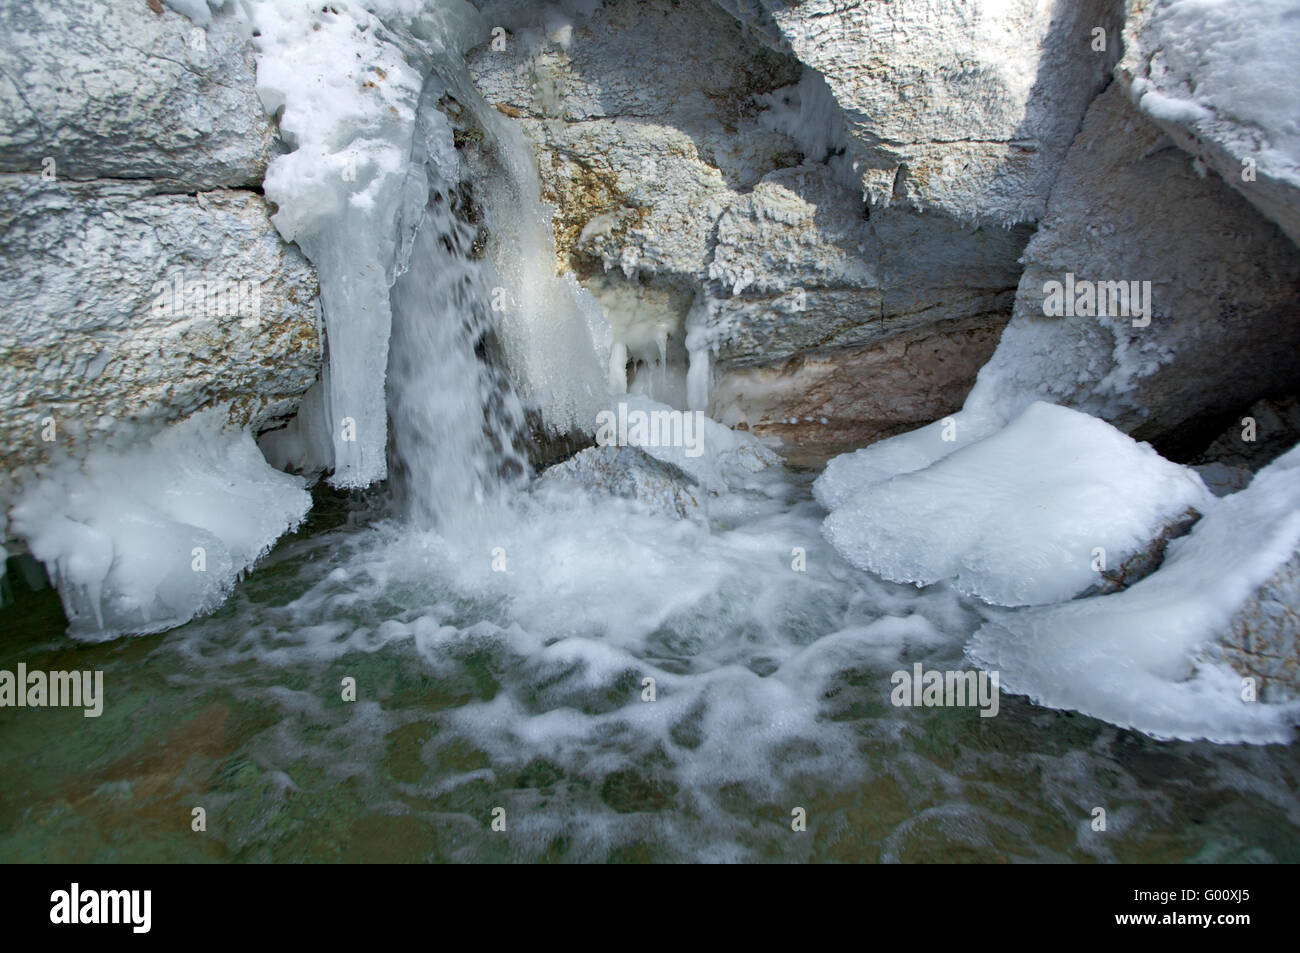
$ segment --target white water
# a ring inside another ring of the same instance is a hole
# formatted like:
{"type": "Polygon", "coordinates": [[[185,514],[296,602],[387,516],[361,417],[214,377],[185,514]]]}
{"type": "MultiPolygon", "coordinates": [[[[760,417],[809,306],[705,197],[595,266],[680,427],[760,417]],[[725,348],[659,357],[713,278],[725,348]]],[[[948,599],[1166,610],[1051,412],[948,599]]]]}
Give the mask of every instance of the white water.
{"type": "Polygon", "coordinates": [[[523,479],[529,466],[523,452],[525,410],[504,372],[487,361],[492,349],[490,303],[493,273],[489,265],[471,258],[476,229],[467,221],[463,173],[454,145],[451,123],[437,107],[440,85],[427,90],[419,118],[419,160],[424,163],[430,192],[425,215],[414,240],[407,271],[394,283],[391,294],[393,320],[387,382],[393,468],[391,484],[408,519],[450,531],[495,493],[523,479]]]}

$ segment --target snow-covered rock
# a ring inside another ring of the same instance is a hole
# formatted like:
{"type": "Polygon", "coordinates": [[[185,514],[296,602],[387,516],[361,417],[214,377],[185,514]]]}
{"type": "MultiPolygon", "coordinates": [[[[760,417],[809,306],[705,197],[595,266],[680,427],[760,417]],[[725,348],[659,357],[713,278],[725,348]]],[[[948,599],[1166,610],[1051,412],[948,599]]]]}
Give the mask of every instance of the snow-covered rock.
{"type": "Polygon", "coordinates": [[[1041,705],[1075,710],[1161,738],[1264,743],[1289,742],[1300,719],[1300,702],[1288,701],[1296,687],[1296,624],[1293,565],[1300,542],[1300,452],[1297,448],[1261,471],[1246,490],[1221,499],[1187,536],[1171,543],[1161,569],[1120,593],[1001,613],[977,632],[966,652],[975,664],[1001,672],[1002,691],[1026,695],[1041,705]]]}
{"type": "Polygon", "coordinates": [[[1007,606],[1051,603],[1071,598],[1093,587],[1113,580],[1106,573],[1139,556],[1189,510],[1206,512],[1214,500],[1196,473],[1164,459],[1102,421],[1068,409],[1040,402],[1033,404],[999,432],[956,451],[928,467],[855,490],[835,506],[822,527],[826,538],[850,563],[894,581],[926,585],[950,578],[958,590],[990,603],[1007,606]]]}
{"type": "Polygon", "coordinates": [[[1294,0],[1254,0],[1247,9],[1231,0],[1132,0],[1124,30],[1124,56],[1115,72],[1141,110],[1185,150],[1202,160],[1300,245],[1300,120],[1294,78],[1300,71],[1300,5],[1294,0]]]}
{"type": "Polygon", "coordinates": [[[235,5],[193,6],[197,21],[155,2],[105,6],[80,0],[54,0],[36,6],[6,5],[0,15],[0,272],[0,363],[6,368],[0,393],[0,527],[9,551],[28,549],[51,568],[75,634],[88,637],[168,628],[216,605],[243,571],[305,512],[310,500],[297,481],[267,467],[250,434],[291,415],[318,376],[323,348],[317,275],[300,251],[278,235],[260,185],[276,145],[276,118],[257,96],[249,22],[235,5]]]}

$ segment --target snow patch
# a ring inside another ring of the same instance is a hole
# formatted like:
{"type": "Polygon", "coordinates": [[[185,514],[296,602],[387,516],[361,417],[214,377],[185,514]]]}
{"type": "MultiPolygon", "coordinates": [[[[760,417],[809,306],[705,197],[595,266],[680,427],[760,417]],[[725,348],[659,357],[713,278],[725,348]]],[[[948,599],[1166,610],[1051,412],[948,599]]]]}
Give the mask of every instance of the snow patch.
{"type": "Polygon", "coordinates": [[[1124,591],[1049,607],[1002,613],[977,631],[966,653],[977,664],[1000,671],[1003,691],[1026,695],[1037,704],[1074,710],[1160,738],[1237,743],[1284,743],[1292,740],[1292,726],[1300,722],[1300,703],[1283,705],[1243,700],[1243,679],[1228,666],[1214,661],[1206,650],[1225,631],[1237,610],[1300,547],[1300,450],[1294,449],[1260,472],[1246,489],[1223,499],[1186,537],[1171,542],[1161,569],[1124,591]]]}
{"type": "Polygon", "coordinates": [[[1045,604],[1072,598],[1099,581],[1099,573],[1138,553],[1189,508],[1206,513],[1215,501],[1196,472],[1171,462],[1102,421],[1066,408],[1037,401],[1003,429],[920,469],[873,484],[843,500],[824,521],[824,536],[850,563],[894,581],[927,585],[951,578],[959,592],[1002,606],[1045,604]]]}

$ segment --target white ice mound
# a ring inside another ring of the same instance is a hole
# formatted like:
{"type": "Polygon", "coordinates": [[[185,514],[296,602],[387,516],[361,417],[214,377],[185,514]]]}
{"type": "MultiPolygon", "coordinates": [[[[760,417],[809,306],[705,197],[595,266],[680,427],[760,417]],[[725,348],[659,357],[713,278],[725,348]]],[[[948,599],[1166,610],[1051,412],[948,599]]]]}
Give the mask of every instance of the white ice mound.
{"type": "Polygon", "coordinates": [[[966,409],[916,430],[880,441],[862,449],[832,458],[814,484],[814,496],[828,510],[834,510],[869,487],[900,475],[923,469],[961,448],[985,437],[997,430],[1005,420],[993,413],[981,414],[966,409]]]}
{"type": "Polygon", "coordinates": [[[1004,428],[922,468],[868,486],[836,507],[822,525],[825,537],[850,563],[894,581],[926,585],[951,578],[959,591],[1001,606],[1035,605],[1067,600],[1099,582],[1101,572],[1140,552],[1190,508],[1205,514],[1215,501],[1196,472],[1171,462],[1097,418],[1052,404],[1036,401],[1004,428]]]}
{"type": "Polygon", "coordinates": [[[270,468],[247,431],[223,429],[225,413],[214,409],[191,418],[122,453],[105,448],[93,450],[81,464],[64,460],[28,486],[11,511],[12,529],[27,541],[33,555],[44,563],[59,591],[74,637],[97,641],[124,634],[154,632],[174,627],[218,606],[238,578],[285,532],[297,526],[312,504],[301,480],[270,468]]]}
{"type": "Polygon", "coordinates": [[[1296,448],[1259,473],[1247,489],[1225,498],[1185,537],[1171,543],[1162,568],[1125,591],[1054,606],[1003,613],[977,631],[966,653],[978,666],[1000,671],[1002,691],[1026,695],[1037,704],[1074,710],[1163,739],[1203,739],[1223,743],[1270,743],[1291,741],[1293,725],[1300,723],[1300,704],[1268,704],[1243,699],[1244,680],[1228,666],[1210,661],[1200,649],[1227,633],[1229,620],[1263,582],[1300,547],[1300,448],[1296,448]]]}

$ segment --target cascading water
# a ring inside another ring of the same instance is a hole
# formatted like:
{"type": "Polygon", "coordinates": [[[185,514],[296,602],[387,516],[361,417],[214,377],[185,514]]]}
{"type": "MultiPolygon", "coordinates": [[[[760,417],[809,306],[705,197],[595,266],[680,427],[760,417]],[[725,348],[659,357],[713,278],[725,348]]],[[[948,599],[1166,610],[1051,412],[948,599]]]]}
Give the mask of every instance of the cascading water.
{"type": "Polygon", "coordinates": [[[427,185],[428,200],[404,267],[390,294],[393,324],[386,386],[391,430],[389,451],[395,494],[409,519],[446,530],[455,522],[473,521],[474,508],[514,487],[527,475],[527,409],[531,409],[549,434],[590,431],[607,398],[600,367],[607,359],[609,328],[600,307],[574,280],[556,276],[554,242],[531,156],[517,129],[483,101],[460,62],[439,61],[422,92],[408,189],[427,185]],[[464,152],[456,147],[457,133],[477,146],[464,152]]]}
{"type": "Polygon", "coordinates": [[[492,268],[475,256],[476,227],[469,221],[468,186],[454,145],[452,125],[438,108],[433,85],[426,92],[418,120],[417,149],[429,186],[429,199],[410,252],[408,267],[391,289],[393,320],[387,383],[390,426],[390,468],[394,492],[409,519],[446,529],[452,522],[465,520],[491,496],[520,481],[528,470],[523,445],[525,410],[505,372],[489,360],[496,350],[491,319],[492,268]]]}

